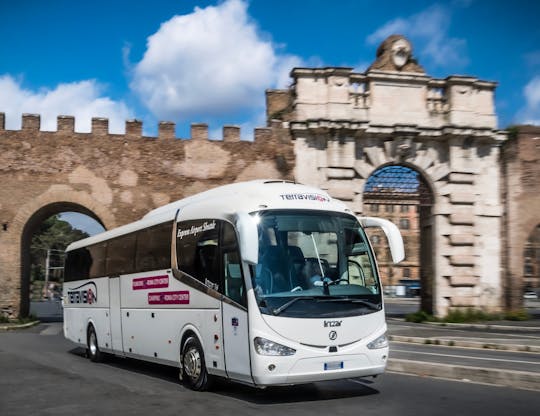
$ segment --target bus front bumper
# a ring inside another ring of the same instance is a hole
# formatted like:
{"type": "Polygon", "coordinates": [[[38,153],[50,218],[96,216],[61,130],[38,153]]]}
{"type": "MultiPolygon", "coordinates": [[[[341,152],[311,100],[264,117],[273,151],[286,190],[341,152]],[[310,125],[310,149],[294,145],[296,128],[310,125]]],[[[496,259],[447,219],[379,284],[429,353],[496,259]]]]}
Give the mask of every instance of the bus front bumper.
{"type": "Polygon", "coordinates": [[[384,373],[388,355],[388,348],[379,349],[377,356],[368,356],[364,354],[332,355],[326,355],[321,357],[301,358],[296,360],[292,363],[283,357],[266,357],[258,362],[254,369],[253,378],[255,384],[259,386],[286,385],[307,383],[321,381],[360,377],[375,376],[384,373]]]}

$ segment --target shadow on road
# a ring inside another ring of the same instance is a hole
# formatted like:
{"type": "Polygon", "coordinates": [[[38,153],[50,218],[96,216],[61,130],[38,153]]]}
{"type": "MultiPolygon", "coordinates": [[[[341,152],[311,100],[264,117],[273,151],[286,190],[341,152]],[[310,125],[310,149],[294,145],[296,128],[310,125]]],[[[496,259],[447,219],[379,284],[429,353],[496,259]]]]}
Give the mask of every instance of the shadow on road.
{"type": "Polygon", "coordinates": [[[341,399],[365,396],[379,394],[379,391],[369,386],[373,382],[365,379],[345,379],[347,380],[330,381],[313,383],[293,386],[271,387],[264,389],[260,389],[235,383],[220,380],[214,387],[213,393],[260,405],[270,405],[275,404],[308,402],[341,399]]]}
{"type": "MultiPolygon", "coordinates": [[[[270,387],[263,389],[228,381],[224,379],[218,378],[211,389],[211,393],[234,398],[238,400],[261,405],[269,405],[273,404],[310,402],[358,397],[379,394],[378,390],[370,386],[374,381],[362,378],[320,382],[293,386],[270,387]]],[[[179,385],[178,368],[127,358],[123,358],[107,355],[104,361],[104,365],[158,379],[179,385]]],[[[69,353],[86,359],[86,350],[80,346],[69,350],[69,353]]]]}

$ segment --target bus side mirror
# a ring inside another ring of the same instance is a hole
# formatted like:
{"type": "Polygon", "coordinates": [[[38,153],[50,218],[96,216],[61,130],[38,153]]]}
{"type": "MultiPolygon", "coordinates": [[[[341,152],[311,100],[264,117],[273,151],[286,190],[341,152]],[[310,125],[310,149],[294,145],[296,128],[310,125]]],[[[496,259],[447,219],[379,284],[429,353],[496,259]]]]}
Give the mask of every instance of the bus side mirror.
{"type": "Polygon", "coordinates": [[[372,217],[363,217],[359,218],[361,225],[365,228],[379,227],[383,230],[389,243],[392,259],[394,263],[399,263],[405,258],[403,240],[400,232],[396,225],[389,221],[384,219],[372,217]]]}
{"type": "Polygon", "coordinates": [[[258,263],[258,232],[256,223],[252,216],[245,212],[241,212],[236,215],[236,221],[235,221],[239,239],[240,252],[242,260],[250,264],[255,265],[258,263]]]}

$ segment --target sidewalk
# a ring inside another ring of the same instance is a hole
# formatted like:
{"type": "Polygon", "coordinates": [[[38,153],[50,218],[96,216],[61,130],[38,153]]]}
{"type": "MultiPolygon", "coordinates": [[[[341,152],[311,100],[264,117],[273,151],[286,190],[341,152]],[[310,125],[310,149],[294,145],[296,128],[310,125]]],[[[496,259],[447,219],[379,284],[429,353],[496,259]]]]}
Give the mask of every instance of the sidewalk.
{"type": "Polygon", "coordinates": [[[22,324],[18,323],[1,323],[0,326],[0,331],[3,331],[16,330],[29,328],[39,324],[40,323],[39,319],[34,321],[22,324]]]}
{"type": "Polygon", "coordinates": [[[388,371],[419,375],[477,382],[540,391],[540,319],[522,322],[505,321],[470,324],[411,323],[399,318],[387,318],[388,332],[391,343],[390,357],[388,365],[388,371]]]}

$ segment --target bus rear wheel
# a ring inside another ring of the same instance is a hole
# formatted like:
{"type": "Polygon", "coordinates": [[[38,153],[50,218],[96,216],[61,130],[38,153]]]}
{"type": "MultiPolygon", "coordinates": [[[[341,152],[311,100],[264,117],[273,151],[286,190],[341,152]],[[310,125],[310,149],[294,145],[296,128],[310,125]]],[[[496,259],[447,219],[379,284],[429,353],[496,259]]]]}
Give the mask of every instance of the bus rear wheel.
{"type": "Polygon", "coordinates": [[[93,325],[90,325],[87,332],[87,354],[92,362],[103,362],[103,355],[99,349],[97,336],[93,325]]]}
{"type": "Polygon", "coordinates": [[[210,388],[212,380],[206,369],[204,355],[202,347],[199,341],[196,337],[189,337],[186,341],[182,350],[182,379],[190,389],[198,391],[204,391],[210,388]]]}

